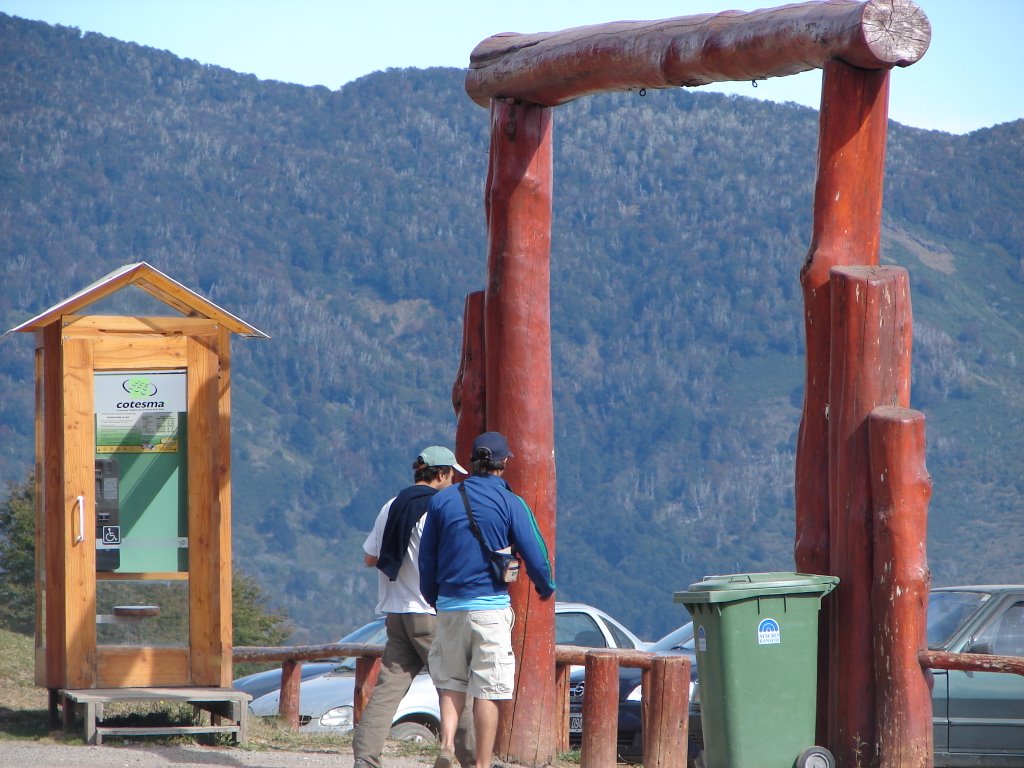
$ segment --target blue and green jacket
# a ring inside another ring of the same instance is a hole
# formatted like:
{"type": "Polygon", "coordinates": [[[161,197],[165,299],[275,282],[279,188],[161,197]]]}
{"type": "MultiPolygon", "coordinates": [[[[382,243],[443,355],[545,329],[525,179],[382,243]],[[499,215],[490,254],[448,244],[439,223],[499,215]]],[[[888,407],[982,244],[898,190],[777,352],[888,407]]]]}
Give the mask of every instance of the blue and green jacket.
{"type": "MultiPolygon", "coordinates": [[[[472,533],[459,490],[459,484],[455,484],[431,497],[419,549],[420,588],[423,596],[431,606],[435,606],[439,597],[466,599],[507,594],[507,584],[494,578],[480,545],[472,533]]],[[[535,517],[524,500],[512,492],[501,476],[471,476],[464,481],[468,499],[485,543],[495,551],[511,546],[520,558],[527,574],[542,599],[554,594],[555,584],[547,547],[540,533],[535,517]]]]}

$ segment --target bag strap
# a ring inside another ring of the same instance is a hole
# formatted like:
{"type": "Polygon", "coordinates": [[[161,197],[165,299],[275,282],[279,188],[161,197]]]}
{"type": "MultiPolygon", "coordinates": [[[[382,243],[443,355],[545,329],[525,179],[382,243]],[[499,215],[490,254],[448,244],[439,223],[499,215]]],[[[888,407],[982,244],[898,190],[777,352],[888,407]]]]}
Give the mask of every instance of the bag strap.
{"type": "Polygon", "coordinates": [[[466,512],[469,523],[470,530],[479,543],[484,553],[486,559],[492,558],[492,552],[487,546],[483,539],[480,529],[473,515],[472,511],[465,488],[464,482],[460,482],[459,486],[459,490],[466,512]]]}

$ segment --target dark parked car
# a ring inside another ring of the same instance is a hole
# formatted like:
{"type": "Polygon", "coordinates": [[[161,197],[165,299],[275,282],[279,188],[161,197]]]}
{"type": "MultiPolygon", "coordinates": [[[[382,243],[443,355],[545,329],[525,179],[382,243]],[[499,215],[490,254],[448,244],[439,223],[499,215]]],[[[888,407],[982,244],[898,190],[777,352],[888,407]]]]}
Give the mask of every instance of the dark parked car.
{"type": "MultiPolygon", "coordinates": [[[[641,706],[641,692],[642,670],[634,668],[619,668],[619,704],[617,742],[618,759],[625,762],[641,762],[643,757],[641,706]]],[[[698,707],[696,703],[697,677],[693,624],[689,622],[648,646],[645,650],[667,655],[687,655],[691,661],[690,711],[688,763],[692,765],[698,758],[702,750],[702,737],[698,707]]],[[[582,740],[582,701],[585,684],[585,670],[577,670],[570,675],[570,746],[578,749],[582,740]]]]}
{"type": "MultiPolygon", "coordinates": [[[[1024,676],[1008,673],[934,670],[933,709],[935,766],[1024,766],[1024,676]]],[[[929,648],[953,652],[1024,656],[1024,585],[938,587],[930,592],[927,631],[929,648]]]]}

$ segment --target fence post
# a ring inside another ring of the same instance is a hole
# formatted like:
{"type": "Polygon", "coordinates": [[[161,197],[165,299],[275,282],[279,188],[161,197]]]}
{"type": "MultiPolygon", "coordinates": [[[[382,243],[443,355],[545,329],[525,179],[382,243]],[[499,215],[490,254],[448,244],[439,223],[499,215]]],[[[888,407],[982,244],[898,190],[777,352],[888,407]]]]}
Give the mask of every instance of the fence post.
{"type": "Polygon", "coordinates": [[[643,722],[643,768],[686,768],[688,757],[688,724],[691,671],[690,658],[683,656],[664,656],[652,659],[650,672],[643,688],[642,700],[643,722]]]}
{"type": "Polygon", "coordinates": [[[353,719],[355,725],[359,722],[371,696],[381,668],[381,658],[361,656],[356,658],[356,668],[353,707],[353,719]]]}
{"type": "Polygon", "coordinates": [[[279,700],[279,715],[285,726],[292,730],[298,730],[299,724],[299,686],[301,679],[301,663],[292,659],[288,659],[283,662],[281,677],[282,682],[279,700]]]}
{"type": "Polygon", "coordinates": [[[904,408],[880,407],[873,410],[869,418],[870,469],[874,515],[875,576],[872,603],[875,614],[876,706],[880,768],[922,768],[928,765],[933,751],[932,705],[928,671],[921,668],[918,654],[927,647],[926,613],[930,579],[926,556],[927,512],[932,483],[925,465],[925,417],[921,412],[904,408]]]}
{"type": "Polygon", "coordinates": [[[581,766],[588,768],[615,768],[617,761],[617,750],[619,671],[618,658],[614,652],[604,651],[591,651],[586,654],[586,681],[583,700],[583,732],[581,752],[581,766]]]}
{"type": "Polygon", "coordinates": [[[570,747],[568,730],[569,726],[570,705],[569,701],[570,691],[570,677],[571,667],[567,664],[556,663],[555,687],[556,691],[556,717],[558,725],[556,737],[557,741],[556,746],[557,751],[562,752],[568,751],[570,747]]]}

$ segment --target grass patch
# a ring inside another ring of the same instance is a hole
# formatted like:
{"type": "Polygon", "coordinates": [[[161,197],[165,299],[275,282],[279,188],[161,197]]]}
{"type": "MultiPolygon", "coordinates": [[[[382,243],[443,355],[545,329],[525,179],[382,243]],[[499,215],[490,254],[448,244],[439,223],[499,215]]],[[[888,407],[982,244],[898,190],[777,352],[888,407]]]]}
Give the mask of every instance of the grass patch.
{"type": "Polygon", "coordinates": [[[0,740],[21,739],[43,739],[50,735],[47,691],[34,685],[34,638],[0,629],[0,701],[4,702],[0,708],[0,740]]]}

